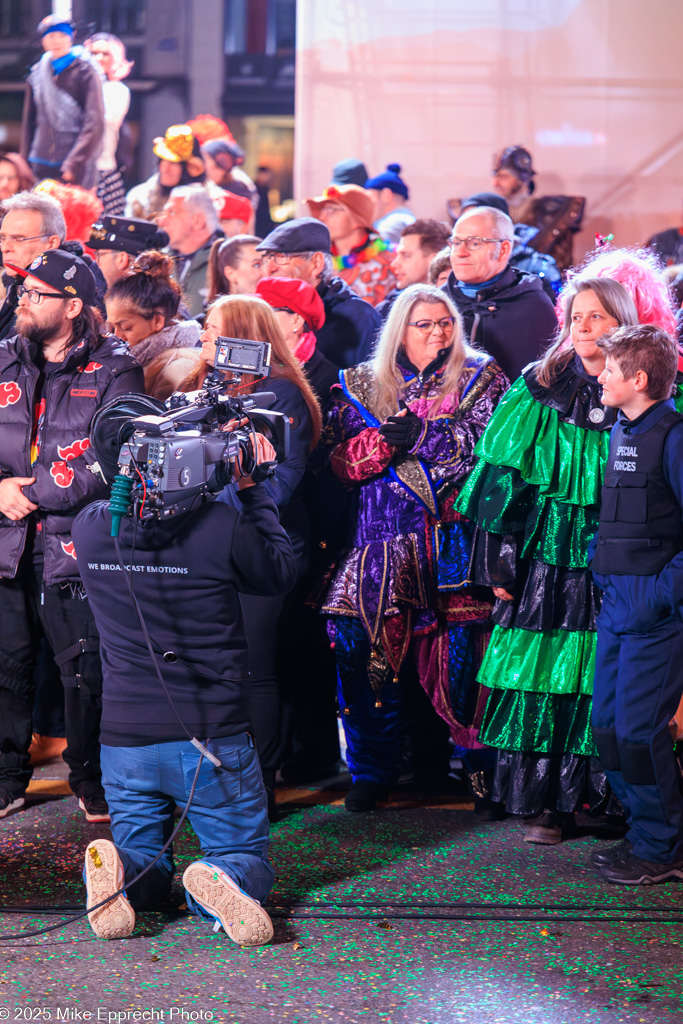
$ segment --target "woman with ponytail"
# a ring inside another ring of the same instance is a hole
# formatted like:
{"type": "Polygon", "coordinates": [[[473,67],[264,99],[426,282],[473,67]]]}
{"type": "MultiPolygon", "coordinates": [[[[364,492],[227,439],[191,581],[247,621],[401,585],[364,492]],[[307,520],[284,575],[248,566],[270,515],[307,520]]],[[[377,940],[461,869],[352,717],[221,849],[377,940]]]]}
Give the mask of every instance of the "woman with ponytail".
{"type": "Polygon", "coordinates": [[[200,329],[196,320],[178,320],[178,310],[182,293],[178,283],[171,277],[173,262],[169,257],[157,251],[153,250],[140,254],[128,272],[111,286],[105,298],[108,322],[114,334],[129,344],[135,357],[144,370],[146,393],[163,401],[174,391],[179,389],[181,382],[194,368],[200,357],[199,341],[200,329]]]}

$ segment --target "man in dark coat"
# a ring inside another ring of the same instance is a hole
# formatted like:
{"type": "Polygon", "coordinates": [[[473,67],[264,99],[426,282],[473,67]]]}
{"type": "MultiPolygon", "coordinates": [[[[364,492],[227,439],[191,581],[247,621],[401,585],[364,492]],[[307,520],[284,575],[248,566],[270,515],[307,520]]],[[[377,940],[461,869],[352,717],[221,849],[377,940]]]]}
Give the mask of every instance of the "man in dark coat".
{"type": "Polygon", "coordinates": [[[98,71],[82,47],[73,47],[73,24],[55,14],[41,20],[38,30],[45,53],[30,71],[23,116],[21,152],[38,178],[52,178],[91,189],[98,181],[96,161],[102,149],[105,125],[102,81],[98,71]]]}
{"type": "Polygon", "coordinates": [[[325,309],[325,323],[316,332],[317,350],[341,370],[365,361],[371,356],[380,324],[379,315],[373,307],[358,295],[340,278],[334,274],[331,255],[331,242],[328,228],[314,217],[289,221],[279,226],[256,246],[256,251],[262,253],[265,275],[271,277],[280,275],[303,280],[318,290],[325,309]]]}
{"type": "Polygon", "coordinates": [[[78,256],[56,249],[37,255],[27,270],[13,265],[11,269],[25,279],[20,291],[17,318],[18,335],[0,342],[0,619],[3,625],[0,647],[0,818],[22,808],[31,773],[28,751],[31,740],[36,638],[44,633],[60,666],[65,691],[66,751],[70,785],[89,821],[109,821],[100,777],[99,732],[102,682],[98,636],[79,576],[70,530],[75,514],[89,502],[105,496],[108,490],[90,447],[89,426],[95,410],[119,394],[144,391],[144,375],[124,345],[115,338],[100,336],[98,317],[92,308],[97,298],[94,276],[78,256]]]}
{"type": "Polygon", "coordinates": [[[552,302],[545,293],[538,277],[509,266],[514,237],[513,224],[507,215],[492,207],[475,207],[465,211],[455,224],[450,242],[452,271],[443,289],[455,303],[463,318],[471,343],[491,354],[511,381],[515,381],[526,365],[538,358],[550,342],[559,325],[552,302]]]}

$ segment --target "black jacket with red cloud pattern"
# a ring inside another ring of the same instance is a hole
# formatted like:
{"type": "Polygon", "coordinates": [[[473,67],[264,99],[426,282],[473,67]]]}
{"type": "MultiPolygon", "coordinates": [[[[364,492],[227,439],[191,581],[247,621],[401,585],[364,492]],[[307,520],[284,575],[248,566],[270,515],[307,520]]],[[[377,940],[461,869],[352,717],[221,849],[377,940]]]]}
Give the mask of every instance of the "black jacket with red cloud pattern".
{"type": "Polygon", "coordinates": [[[79,576],[71,534],[72,520],[85,505],[107,496],[108,488],[98,470],[88,435],[91,419],[99,407],[119,395],[144,392],[144,374],[123,342],[113,337],[100,338],[99,343],[88,337],[74,345],[63,362],[46,377],[42,390],[45,403],[36,440],[38,451],[36,463],[31,467],[31,448],[36,390],[41,378],[35,360],[37,348],[19,335],[0,341],[0,477],[35,477],[35,484],[24,487],[24,494],[39,508],[20,521],[12,521],[0,512],[0,578],[15,578],[26,544],[31,516],[39,520],[44,553],[43,576],[45,586],[79,581],[79,576]]]}

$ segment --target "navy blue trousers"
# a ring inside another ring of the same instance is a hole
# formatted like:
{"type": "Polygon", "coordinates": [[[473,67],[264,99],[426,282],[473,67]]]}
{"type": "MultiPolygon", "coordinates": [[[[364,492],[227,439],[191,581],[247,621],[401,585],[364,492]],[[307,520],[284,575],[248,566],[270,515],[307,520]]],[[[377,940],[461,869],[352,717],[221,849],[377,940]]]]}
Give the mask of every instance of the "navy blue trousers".
{"type": "Polygon", "coordinates": [[[669,725],[678,707],[683,687],[683,624],[669,616],[645,632],[618,632],[621,624],[614,602],[605,601],[596,626],[598,635],[592,716],[593,730],[601,761],[611,786],[626,810],[629,826],[628,837],[637,856],[650,861],[667,864],[683,857],[683,800],[680,789],[680,773],[669,725]]]}
{"type": "MultiPolygon", "coordinates": [[[[432,706],[422,687],[415,651],[415,639],[411,644],[399,674],[399,682],[393,682],[393,672],[389,669],[379,694],[372,687],[368,670],[371,648],[362,624],[356,619],[337,617],[335,651],[338,675],[338,697],[347,746],[346,758],[353,781],[367,781],[386,786],[393,786],[401,775],[407,732],[416,776],[422,781],[436,781],[448,775],[449,767],[448,727],[432,706]]],[[[473,645],[473,631],[468,625],[450,627],[452,662],[469,666],[468,652],[473,645]]],[[[467,767],[472,770],[488,767],[485,756],[492,752],[476,751],[467,767]]]]}

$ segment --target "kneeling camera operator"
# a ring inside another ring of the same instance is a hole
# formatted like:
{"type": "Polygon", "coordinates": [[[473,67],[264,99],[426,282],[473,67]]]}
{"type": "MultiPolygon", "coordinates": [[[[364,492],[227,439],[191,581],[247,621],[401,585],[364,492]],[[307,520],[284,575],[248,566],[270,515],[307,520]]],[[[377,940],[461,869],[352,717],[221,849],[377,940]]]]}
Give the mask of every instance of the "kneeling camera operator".
{"type": "Polygon", "coordinates": [[[267,343],[218,338],[214,369],[198,392],[172,395],[165,405],[143,396],[126,396],[102,408],[92,421],[90,436],[103,475],[113,484],[111,501],[93,503],[79,514],[72,528],[79,568],[100,633],[104,680],[101,732],[103,782],[110,811],[113,842],[96,839],[86,849],[85,868],[90,926],[100,938],[122,938],[133,932],[135,909],[166,901],[174,872],[172,845],[175,805],[188,816],[206,858],[192,863],[183,874],[189,910],[211,919],[240,945],[262,945],[272,937],[272,923],[260,903],[269,893],[274,875],[268,859],[269,832],[266,794],[254,745],[249,734],[247,708],[248,654],[238,594],[273,595],[289,591],[297,574],[290,541],[279,523],[275,505],[259,484],[286,455],[289,425],[285,416],[267,410],[274,397],[267,392],[236,398],[242,373],[268,376],[270,352],[267,343]],[[210,499],[231,480],[237,481],[241,509],[210,499]]]}

